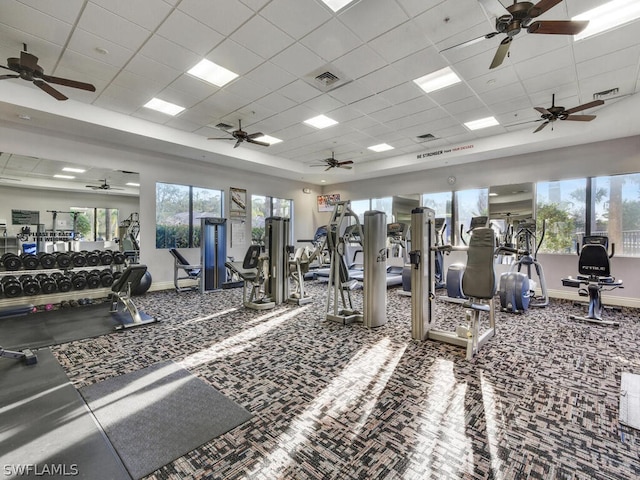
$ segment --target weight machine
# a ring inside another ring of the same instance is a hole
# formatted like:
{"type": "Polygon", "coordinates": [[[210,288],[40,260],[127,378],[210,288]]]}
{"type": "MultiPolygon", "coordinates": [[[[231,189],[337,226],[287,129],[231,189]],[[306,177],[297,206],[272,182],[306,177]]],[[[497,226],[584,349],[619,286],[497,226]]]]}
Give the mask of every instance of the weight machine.
{"type": "Polygon", "coordinates": [[[494,231],[487,227],[478,227],[473,231],[467,250],[467,262],[462,279],[462,283],[469,298],[465,302],[467,326],[457,326],[455,333],[434,329],[433,308],[435,297],[435,251],[439,249],[445,251],[455,249],[450,246],[435,247],[435,211],[426,207],[420,207],[413,210],[411,228],[413,249],[410,253],[411,272],[412,338],[419,341],[430,339],[466,348],[466,359],[470,360],[488,340],[495,335],[495,311],[493,298],[496,292],[494,267],[495,241],[494,231]],[[480,334],[479,327],[481,311],[489,314],[489,328],[480,334]]]}

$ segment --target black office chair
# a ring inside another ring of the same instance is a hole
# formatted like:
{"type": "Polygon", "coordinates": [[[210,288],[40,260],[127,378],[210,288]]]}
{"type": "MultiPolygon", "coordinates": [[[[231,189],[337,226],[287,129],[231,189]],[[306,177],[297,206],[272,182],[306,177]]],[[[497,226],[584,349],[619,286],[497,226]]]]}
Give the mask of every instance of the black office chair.
{"type": "Polygon", "coordinates": [[[174,258],[174,284],[176,291],[181,292],[198,289],[200,284],[195,285],[191,284],[186,286],[180,284],[180,280],[200,281],[202,270],[201,265],[191,265],[181,253],[176,248],[172,248],[168,251],[174,258]],[[180,272],[184,272],[185,275],[181,276],[180,272]]]}
{"type": "Polygon", "coordinates": [[[578,294],[590,297],[587,317],[571,315],[570,319],[585,321],[596,324],[618,326],[618,322],[603,320],[602,316],[603,306],[601,297],[603,289],[610,290],[617,288],[624,288],[622,280],[617,280],[611,275],[610,258],[614,256],[615,250],[615,245],[611,244],[611,254],[608,253],[608,236],[584,236],[582,247],[579,251],[578,274],[576,278],[569,277],[562,279],[562,285],[580,289],[578,294]]]}

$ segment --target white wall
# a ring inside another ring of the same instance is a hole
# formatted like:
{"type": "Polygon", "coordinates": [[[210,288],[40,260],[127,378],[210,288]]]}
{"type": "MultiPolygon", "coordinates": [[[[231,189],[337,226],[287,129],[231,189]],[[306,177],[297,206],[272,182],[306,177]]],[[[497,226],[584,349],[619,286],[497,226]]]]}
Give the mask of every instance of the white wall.
{"type": "MultiPolygon", "coordinates": [[[[323,194],[339,193],[342,200],[355,200],[390,196],[396,194],[431,193],[527,182],[533,182],[640,172],[640,136],[626,138],[480,162],[441,168],[368,180],[350,182],[324,187],[323,194]],[[456,176],[456,183],[452,186],[447,183],[448,176],[456,176]]],[[[625,287],[603,295],[611,303],[640,306],[640,282],[637,282],[640,269],[640,258],[613,257],[612,262],[612,274],[625,281],[625,287]]],[[[577,255],[540,255],[540,261],[543,267],[549,291],[555,296],[574,298],[576,290],[561,286],[561,278],[577,274],[577,255]]]]}

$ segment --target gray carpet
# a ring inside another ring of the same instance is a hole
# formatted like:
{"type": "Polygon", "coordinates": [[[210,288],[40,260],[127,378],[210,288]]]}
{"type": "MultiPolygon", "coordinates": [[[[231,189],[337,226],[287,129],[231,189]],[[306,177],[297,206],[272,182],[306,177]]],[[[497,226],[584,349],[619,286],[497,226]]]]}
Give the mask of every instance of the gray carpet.
{"type": "Polygon", "coordinates": [[[37,351],[38,361],[37,365],[27,366],[21,362],[5,359],[0,360],[0,463],[3,467],[1,478],[81,478],[93,480],[111,479],[122,480],[129,478],[126,470],[80,396],[49,349],[37,351]]]}
{"type": "Polygon", "coordinates": [[[82,388],[80,392],[104,430],[132,476],[137,479],[152,472],[199,446],[249,420],[252,414],[198,378],[171,361],[166,361],[82,388]]]}
{"type": "Polygon", "coordinates": [[[120,322],[110,314],[110,303],[104,303],[49,311],[39,312],[24,316],[0,319],[0,343],[6,348],[17,350],[50,346],[111,333],[120,322]]]}

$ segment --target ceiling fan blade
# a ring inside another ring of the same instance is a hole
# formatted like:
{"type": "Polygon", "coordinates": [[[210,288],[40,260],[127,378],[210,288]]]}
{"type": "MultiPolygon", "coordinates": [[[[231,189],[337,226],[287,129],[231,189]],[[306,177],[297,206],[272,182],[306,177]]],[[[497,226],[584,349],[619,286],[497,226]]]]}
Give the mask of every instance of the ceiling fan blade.
{"type": "Polygon", "coordinates": [[[325,171],[327,171],[335,167],[331,166],[330,166],[325,169],[325,171]]]}
{"type": "Polygon", "coordinates": [[[247,135],[247,139],[253,139],[264,136],[264,134],[260,132],[256,132],[258,133],[255,133],[247,135]]]}
{"type": "Polygon", "coordinates": [[[536,133],[540,131],[550,123],[548,120],[547,120],[539,126],[538,127],[533,133],[536,133]]]}
{"type": "Polygon", "coordinates": [[[338,162],[337,165],[339,166],[353,164],[354,162],[350,160],[346,161],[338,162]]]}
{"type": "Polygon", "coordinates": [[[595,119],[597,115],[570,115],[562,119],[564,120],[581,121],[591,121],[595,119]]]}
{"type": "Polygon", "coordinates": [[[242,142],[244,140],[240,139],[237,139],[237,140],[233,148],[237,148],[242,142]]]}
{"type": "Polygon", "coordinates": [[[483,40],[492,38],[500,32],[491,32],[487,34],[461,43],[443,49],[438,53],[443,53],[443,52],[473,45],[483,40]]]}
{"type": "Polygon", "coordinates": [[[587,26],[589,22],[587,21],[570,21],[559,20],[555,21],[538,21],[534,22],[527,27],[527,32],[533,34],[548,34],[571,35],[575,35],[583,31],[587,26]]]}
{"type": "Polygon", "coordinates": [[[565,113],[570,114],[574,113],[590,108],[601,105],[605,104],[604,100],[597,100],[569,109],[565,110],[565,113]]]}
{"type": "Polygon", "coordinates": [[[512,37],[506,37],[501,43],[497,50],[493,60],[489,68],[492,69],[497,67],[501,65],[508,53],[510,45],[512,41],[512,37]]]}
{"type": "Polygon", "coordinates": [[[25,51],[21,51],[20,58],[20,65],[24,68],[29,70],[32,72],[36,72],[38,69],[37,61],[38,63],[38,58],[30,54],[25,51]]]}
{"type": "Polygon", "coordinates": [[[326,164],[310,164],[312,165],[308,165],[311,167],[326,167],[326,164]]]}
{"type": "Polygon", "coordinates": [[[544,13],[559,3],[563,0],[541,0],[531,7],[528,12],[528,16],[531,18],[534,18],[544,13]]]}
{"type": "Polygon", "coordinates": [[[219,137],[209,137],[208,140],[235,140],[235,138],[219,137]]]}
{"type": "Polygon", "coordinates": [[[19,78],[19,75],[0,75],[0,80],[3,79],[19,78]]]}
{"type": "Polygon", "coordinates": [[[58,100],[63,101],[69,99],[67,97],[43,81],[41,80],[34,80],[33,83],[41,89],[58,100]]]}
{"type": "Polygon", "coordinates": [[[269,143],[260,141],[254,140],[248,137],[246,140],[249,144],[250,143],[262,146],[269,147],[270,145],[269,143]]]}
{"type": "Polygon", "coordinates": [[[77,81],[63,78],[45,75],[41,75],[41,78],[47,82],[65,86],[84,90],[88,91],[95,92],[96,90],[95,86],[91,84],[77,81]]]}
{"type": "Polygon", "coordinates": [[[544,115],[552,115],[546,108],[542,107],[534,107],[534,109],[538,111],[540,113],[544,115]]]}
{"type": "Polygon", "coordinates": [[[352,169],[352,167],[350,166],[339,165],[336,167],[340,168],[347,169],[352,169]]]}

